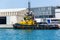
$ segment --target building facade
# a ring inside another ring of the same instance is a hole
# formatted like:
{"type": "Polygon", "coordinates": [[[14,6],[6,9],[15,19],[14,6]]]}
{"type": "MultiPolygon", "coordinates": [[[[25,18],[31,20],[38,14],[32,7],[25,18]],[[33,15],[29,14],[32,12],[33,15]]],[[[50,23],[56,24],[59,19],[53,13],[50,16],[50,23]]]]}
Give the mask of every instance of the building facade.
{"type": "Polygon", "coordinates": [[[39,22],[45,21],[49,19],[50,18],[55,18],[55,7],[38,7],[36,8],[31,8],[32,13],[33,12],[36,19],[37,20],[39,20],[39,22]]]}
{"type": "Polygon", "coordinates": [[[32,8],[31,10],[34,14],[36,18],[54,18],[55,16],[55,7],[39,7],[35,8],[32,8]]]}
{"type": "MultiPolygon", "coordinates": [[[[0,24],[7,24],[7,25],[16,23],[21,21],[21,19],[22,21],[25,15],[28,11],[27,8],[19,8],[17,9],[0,9],[0,24]]],[[[36,21],[39,22],[46,21],[47,23],[47,20],[60,19],[60,8],[54,7],[38,7],[34,8],[31,8],[31,10],[34,15],[36,21]]]]}
{"type": "Polygon", "coordinates": [[[26,11],[26,8],[21,8],[17,9],[0,9],[0,24],[7,24],[7,25],[16,23],[23,19],[25,13],[26,13],[25,9],[26,11]]]}
{"type": "Polygon", "coordinates": [[[60,24],[60,6],[57,6],[55,9],[55,18],[51,18],[51,22],[54,23],[60,24]]]}

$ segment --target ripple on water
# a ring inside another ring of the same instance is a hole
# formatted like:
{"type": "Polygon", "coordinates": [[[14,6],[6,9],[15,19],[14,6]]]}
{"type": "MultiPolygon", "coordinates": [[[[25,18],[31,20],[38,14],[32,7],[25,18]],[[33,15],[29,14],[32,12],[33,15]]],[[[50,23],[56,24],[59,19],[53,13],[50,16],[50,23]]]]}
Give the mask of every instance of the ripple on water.
{"type": "Polygon", "coordinates": [[[0,40],[60,40],[60,30],[24,30],[12,29],[0,29],[0,40]]]}

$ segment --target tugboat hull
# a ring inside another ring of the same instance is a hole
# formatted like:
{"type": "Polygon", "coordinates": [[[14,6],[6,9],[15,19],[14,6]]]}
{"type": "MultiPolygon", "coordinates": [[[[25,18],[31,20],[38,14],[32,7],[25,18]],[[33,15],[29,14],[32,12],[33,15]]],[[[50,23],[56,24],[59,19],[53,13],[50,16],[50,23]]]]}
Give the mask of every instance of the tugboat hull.
{"type": "Polygon", "coordinates": [[[58,25],[25,25],[17,24],[13,24],[13,27],[16,29],[59,29],[58,25]]]}

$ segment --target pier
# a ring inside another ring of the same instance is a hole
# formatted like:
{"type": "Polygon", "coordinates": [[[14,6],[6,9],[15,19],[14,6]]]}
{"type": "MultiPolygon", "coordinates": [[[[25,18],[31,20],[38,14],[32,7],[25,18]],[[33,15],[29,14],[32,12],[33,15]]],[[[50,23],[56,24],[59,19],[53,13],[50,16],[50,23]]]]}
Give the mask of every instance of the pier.
{"type": "Polygon", "coordinates": [[[14,27],[12,25],[0,24],[0,28],[8,29],[6,28],[11,29],[14,27]]]}

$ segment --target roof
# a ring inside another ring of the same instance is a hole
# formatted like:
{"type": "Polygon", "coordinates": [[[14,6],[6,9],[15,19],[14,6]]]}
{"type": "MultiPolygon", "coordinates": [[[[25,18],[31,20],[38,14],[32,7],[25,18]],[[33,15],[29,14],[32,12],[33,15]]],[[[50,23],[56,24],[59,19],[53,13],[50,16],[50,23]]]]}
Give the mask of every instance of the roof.
{"type": "Polygon", "coordinates": [[[0,9],[0,12],[14,12],[19,11],[26,10],[26,8],[14,8],[12,9],[0,9]]]}

